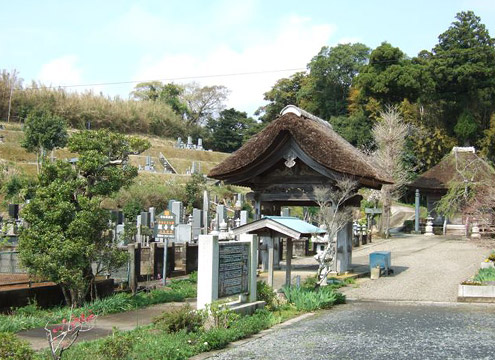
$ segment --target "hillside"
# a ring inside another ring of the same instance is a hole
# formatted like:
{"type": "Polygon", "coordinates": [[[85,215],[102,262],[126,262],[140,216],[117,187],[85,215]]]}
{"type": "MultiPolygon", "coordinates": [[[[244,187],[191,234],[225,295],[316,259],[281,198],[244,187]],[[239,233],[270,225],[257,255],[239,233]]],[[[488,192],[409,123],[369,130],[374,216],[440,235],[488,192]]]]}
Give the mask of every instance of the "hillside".
{"type": "MultiPolygon", "coordinates": [[[[202,173],[206,173],[214,166],[226,158],[230,154],[208,151],[202,151],[174,148],[175,141],[154,136],[149,136],[137,135],[149,140],[152,145],[150,149],[138,156],[131,156],[131,161],[133,165],[142,167],[143,169],[146,164],[146,157],[151,155],[157,175],[163,174],[166,179],[170,178],[171,174],[164,174],[164,167],[159,160],[160,153],[162,153],[179,175],[186,175],[191,166],[193,161],[199,164],[199,167],[202,173]]],[[[0,160],[14,163],[26,173],[34,175],[36,172],[36,155],[28,152],[20,146],[23,137],[23,133],[20,125],[16,123],[0,123],[5,128],[0,131],[0,136],[3,136],[3,142],[0,142],[0,160]]],[[[57,149],[53,154],[55,158],[64,159],[76,156],[75,154],[71,154],[67,149],[57,149]]]]}

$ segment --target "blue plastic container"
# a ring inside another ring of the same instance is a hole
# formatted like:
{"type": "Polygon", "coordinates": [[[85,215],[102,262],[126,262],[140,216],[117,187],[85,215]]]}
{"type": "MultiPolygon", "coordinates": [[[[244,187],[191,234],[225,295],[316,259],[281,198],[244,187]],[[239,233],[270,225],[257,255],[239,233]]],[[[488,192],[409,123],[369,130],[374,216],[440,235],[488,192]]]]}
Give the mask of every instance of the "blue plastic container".
{"type": "Polygon", "coordinates": [[[391,252],[389,251],[380,251],[376,252],[370,253],[369,258],[370,270],[379,266],[381,270],[388,274],[390,269],[391,269],[391,252]]]}

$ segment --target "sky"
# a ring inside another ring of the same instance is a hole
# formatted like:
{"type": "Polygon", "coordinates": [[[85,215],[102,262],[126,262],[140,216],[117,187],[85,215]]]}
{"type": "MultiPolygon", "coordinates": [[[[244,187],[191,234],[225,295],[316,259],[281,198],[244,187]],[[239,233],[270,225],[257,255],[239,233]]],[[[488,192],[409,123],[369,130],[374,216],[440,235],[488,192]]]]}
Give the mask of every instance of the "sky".
{"type": "Polygon", "coordinates": [[[126,99],[139,81],[157,80],[181,84],[195,81],[202,85],[224,85],[231,91],[226,106],[251,114],[265,103],[263,96],[279,79],[304,70],[311,59],[324,46],[335,46],[340,43],[361,42],[374,49],[385,40],[413,57],[423,49],[430,50],[434,47],[440,34],[448,29],[459,11],[473,10],[495,38],[495,1],[491,0],[305,0],[253,0],[175,1],[53,0],[0,0],[2,19],[0,23],[0,69],[17,70],[26,87],[33,81],[53,86],[66,86],[69,91],[92,91],[113,97],[118,96],[126,99]]]}

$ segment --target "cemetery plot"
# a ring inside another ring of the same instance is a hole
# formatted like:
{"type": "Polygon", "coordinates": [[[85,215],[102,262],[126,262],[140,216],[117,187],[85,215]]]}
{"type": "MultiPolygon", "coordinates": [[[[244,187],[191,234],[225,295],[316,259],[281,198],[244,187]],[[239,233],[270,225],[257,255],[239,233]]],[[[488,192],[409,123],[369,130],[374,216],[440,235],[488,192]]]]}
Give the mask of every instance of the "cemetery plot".
{"type": "Polygon", "coordinates": [[[248,292],[249,272],[249,244],[242,243],[234,244],[231,243],[227,244],[219,244],[219,271],[218,284],[219,291],[218,296],[219,298],[248,292]]]}

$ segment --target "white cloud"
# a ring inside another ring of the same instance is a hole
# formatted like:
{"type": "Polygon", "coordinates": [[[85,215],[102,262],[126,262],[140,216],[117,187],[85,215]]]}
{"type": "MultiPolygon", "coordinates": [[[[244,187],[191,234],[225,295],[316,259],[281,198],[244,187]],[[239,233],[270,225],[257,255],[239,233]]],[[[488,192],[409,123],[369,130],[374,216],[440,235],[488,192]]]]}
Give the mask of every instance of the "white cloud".
{"type": "Polygon", "coordinates": [[[63,85],[77,85],[81,83],[82,76],[82,72],[81,68],[77,66],[77,57],[74,55],[68,55],[54,59],[42,66],[37,78],[42,83],[46,85],[56,86],[63,85]]]}
{"type": "Polygon", "coordinates": [[[329,39],[335,31],[335,26],[328,24],[317,25],[311,24],[311,19],[295,16],[290,16],[284,20],[273,35],[267,34],[256,43],[239,50],[227,45],[218,45],[200,56],[183,53],[167,53],[158,58],[147,56],[143,57],[141,64],[134,77],[135,80],[152,79],[166,79],[197,76],[207,76],[223,74],[238,74],[256,72],[265,72],[261,74],[216,77],[189,79],[175,82],[187,82],[196,81],[203,85],[223,85],[229,88],[231,92],[227,106],[250,113],[263,104],[263,93],[269,90],[278,79],[289,76],[296,71],[278,72],[266,72],[289,69],[304,69],[312,57],[318,53],[322,46],[329,44],[329,39]]]}

